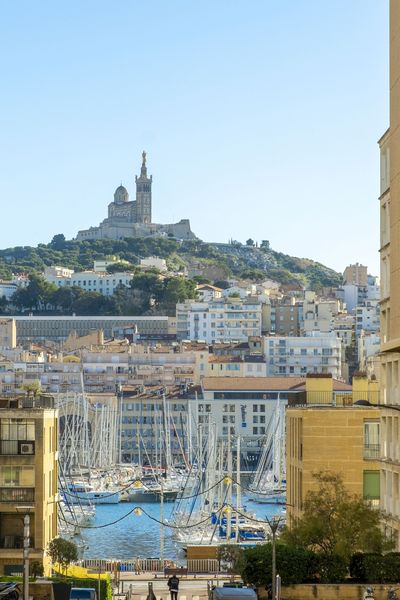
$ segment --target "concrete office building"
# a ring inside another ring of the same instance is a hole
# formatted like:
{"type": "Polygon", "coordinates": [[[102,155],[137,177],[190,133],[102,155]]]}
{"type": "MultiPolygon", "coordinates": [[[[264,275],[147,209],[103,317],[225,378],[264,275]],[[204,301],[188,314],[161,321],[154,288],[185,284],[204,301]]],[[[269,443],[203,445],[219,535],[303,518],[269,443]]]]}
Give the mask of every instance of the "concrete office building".
{"type": "Polygon", "coordinates": [[[135,316],[104,316],[100,317],[82,316],[22,316],[18,315],[10,318],[15,319],[17,332],[17,340],[19,344],[26,342],[37,342],[49,340],[58,341],[64,341],[74,331],[80,336],[87,335],[90,331],[102,329],[106,338],[110,338],[127,328],[137,328],[138,334],[144,338],[161,339],[175,336],[175,318],[163,316],[157,317],[135,316]]]}

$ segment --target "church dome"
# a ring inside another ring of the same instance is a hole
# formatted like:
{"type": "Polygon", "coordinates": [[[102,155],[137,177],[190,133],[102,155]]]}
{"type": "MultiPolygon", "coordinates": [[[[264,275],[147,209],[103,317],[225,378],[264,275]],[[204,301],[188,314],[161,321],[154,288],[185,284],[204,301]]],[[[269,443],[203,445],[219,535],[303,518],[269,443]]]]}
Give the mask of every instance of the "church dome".
{"type": "Polygon", "coordinates": [[[129,196],[128,192],[124,186],[120,185],[116,190],[114,194],[114,202],[118,204],[121,204],[129,201],[129,196]]]}

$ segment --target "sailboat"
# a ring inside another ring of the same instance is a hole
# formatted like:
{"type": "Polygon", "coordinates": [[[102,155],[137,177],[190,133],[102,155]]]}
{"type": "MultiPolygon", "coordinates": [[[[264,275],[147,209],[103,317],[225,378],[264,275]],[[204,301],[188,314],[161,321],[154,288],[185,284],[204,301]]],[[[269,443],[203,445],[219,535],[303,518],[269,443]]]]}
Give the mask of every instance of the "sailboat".
{"type": "Polygon", "coordinates": [[[285,503],[286,485],[285,450],[285,429],[284,406],[279,402],[276,407],[273,415],[269,422],[263,442],[263,447],[256,473],[250,488],[249,497],[259,503],[285,503]]]}

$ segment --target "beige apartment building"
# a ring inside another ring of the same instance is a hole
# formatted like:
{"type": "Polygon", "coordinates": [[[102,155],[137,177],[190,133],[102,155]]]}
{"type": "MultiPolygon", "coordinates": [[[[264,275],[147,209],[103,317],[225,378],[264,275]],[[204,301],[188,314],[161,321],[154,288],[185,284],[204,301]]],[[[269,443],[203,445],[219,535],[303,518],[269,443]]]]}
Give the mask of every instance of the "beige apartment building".
{"type": "Polygon", "coordinates": [[[368,280],[367,267],[362,265],[358,263],[353,264],[346,267],[343,276],[343,280],[345,285],[367,286],[368,280]]]}
{"type": "Polygon", "coordinates": [[[49,575],[49,561],[45,554],[48,543],[57,535],[57,414],[53,408],[53,398],[43,396],[34,400],[27,398],[8,399],[0,398],[0,574],[9,575],[22,571],[23,557],[23,518],[28,513],[30,517],[30,560],[42,561],[49,575]]]}
{"type": "Polygon", "coordinates": [[[381,193],[380,197],[381,247],[381,275],[382,285],[381,308],[382,319],[381,330],[382,336],[381,353],[381,383],[382,389],[381,402],[386,405],[381,414],[381,507],[389,519],[388,525],[399,550],[400,544],[400,416],[399,408],[400,404],[400,254],[399,250],[400,238],[400,3],[396,0],[390,0],[390,128],[379,141],[381,156],[381,193]]]}
{"type": "Polygon", "coordinates": [[[16,348],[16,323],[14,319],[10,318],[0,318],[0,348],[16,348]]]}
{"type": "Polygon", "coordinates": [[[286,411],[286,461],[288,518],[289,526],[301,513],[307,492],[317,488],[317,483],[313,476],[314,473],[327,470],[341,475],[345,486],[350,493],[362,496],[374,505],[379,506],[380,492],[379,453],[380,449],[380,412],[378,407],[354,404],[359,400],[368,400],[372,403],[377,399],[376,382],[370,382],[365,378],[355,378],[349,391],[338,392],[334,393],[335,382],[328,378],[311,376],[306,378],[305,398],[299,400],[294,396],[286,411]]]}

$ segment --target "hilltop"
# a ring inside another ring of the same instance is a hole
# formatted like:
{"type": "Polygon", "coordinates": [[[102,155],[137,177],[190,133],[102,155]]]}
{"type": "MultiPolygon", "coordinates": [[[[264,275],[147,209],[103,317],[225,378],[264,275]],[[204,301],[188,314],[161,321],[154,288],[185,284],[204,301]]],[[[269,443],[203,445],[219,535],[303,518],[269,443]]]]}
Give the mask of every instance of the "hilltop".
{"type": "Polygon", "coordinates": [[[183,241],[165,238],[126,238],[121,240],[69,241],[61,234],[57,234],[49,244],[40,244],[36,247],[20,246],[0,250],[0,278],[9,279],[12,273],[23,272],[42,272],[46,266],[59,265],[78,271],[92,269],[94,260],[113,255],[136,265],[142,257],[157,256],[166,259],[168,266],[176,272],[186,267],[189,277],[203,277],[213,281],[224,280],[230,277],[259,281],[271,279],[283,284],[295,284],[317,290],[322,287],[335,286],[339,285],[342,279],[341,274],[311,259],[293,257],[271,249],[268,242],[264,240],[258,248],[251,239],[245,245],[235,241],[229,244],[206,243],[199,240],[183,241]]]}

